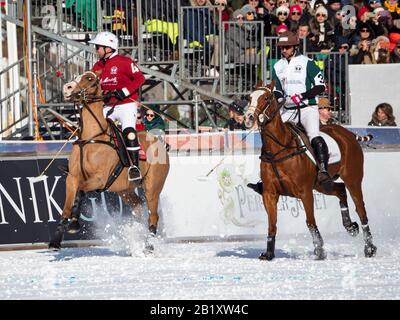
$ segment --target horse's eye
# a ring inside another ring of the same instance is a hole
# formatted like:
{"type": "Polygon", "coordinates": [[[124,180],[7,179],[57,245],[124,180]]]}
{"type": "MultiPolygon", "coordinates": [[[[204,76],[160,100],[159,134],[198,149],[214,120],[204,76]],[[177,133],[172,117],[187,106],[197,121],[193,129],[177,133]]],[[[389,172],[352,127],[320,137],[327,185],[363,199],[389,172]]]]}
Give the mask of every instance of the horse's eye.
{"type": "Polygon", "coordinates": [[[88,81],[92,81],[94,79],[90,77],[89,76],[88,81]]]}

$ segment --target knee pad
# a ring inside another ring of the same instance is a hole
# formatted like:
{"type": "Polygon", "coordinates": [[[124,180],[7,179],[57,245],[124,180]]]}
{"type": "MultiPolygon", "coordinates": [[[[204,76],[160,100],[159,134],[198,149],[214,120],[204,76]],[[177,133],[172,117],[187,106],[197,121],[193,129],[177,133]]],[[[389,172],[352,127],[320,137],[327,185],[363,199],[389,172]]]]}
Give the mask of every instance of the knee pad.
{"type": "Polygon", "coordinates": [[[128,127],[123,130],[123,134],[127,145],[127,147],[139,147],[139,143],[137,135],[137,131],[132,127],[128,127]]]}

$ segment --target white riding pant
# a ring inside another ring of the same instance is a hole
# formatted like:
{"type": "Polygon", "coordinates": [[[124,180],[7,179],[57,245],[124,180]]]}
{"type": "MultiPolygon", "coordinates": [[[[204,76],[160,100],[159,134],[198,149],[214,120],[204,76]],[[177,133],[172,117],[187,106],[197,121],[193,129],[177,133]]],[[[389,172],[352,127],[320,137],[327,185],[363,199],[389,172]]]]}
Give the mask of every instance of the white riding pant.
{"type": "MultiPolygon", "coordinates": [[[[300,121],[306,131],[310,141],[315,137],[320,135],[320,130],[319,113],[317,104],[311,106],[303,107],[300,111],[300,117],[301,117],[300,121]]],[[[281,110],[281,115],[283,122],[290,121],[297,123],[298,121],[298,116],[297,109],[285,109],[283,106],[281,110]]]]}
{"type": "MultiPolygon", "coordinates": [[[[136,121],[137,115],[138,103],[134,102],[129,102],[129,103],[118,105],[115,106],[113,112],[108,117],[109,118],[113,120],[114,121],[118,120],[121,124],[122,130],[123,130],[128,127],[133,127],[136,131],[136,121]]],[[[114,107],[110,106],[105,106],[103,110],[104,117],[107,117],[108,111],[112,108],[114,107]]]]}

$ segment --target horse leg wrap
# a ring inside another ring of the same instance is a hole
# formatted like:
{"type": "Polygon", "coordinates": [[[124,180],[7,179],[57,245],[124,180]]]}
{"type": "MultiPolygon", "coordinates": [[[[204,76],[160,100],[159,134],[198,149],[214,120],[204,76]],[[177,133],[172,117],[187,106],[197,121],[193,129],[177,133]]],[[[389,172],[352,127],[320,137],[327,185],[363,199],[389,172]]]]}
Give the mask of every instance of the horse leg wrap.
{"type": "Polygon", "coordinates": [[[266,252],[261,254],[259,258],[261,260],[266,260],[270,261],[271,260],[275,257],[274,253],[275,249],[275,236],[268,236],[267,241],[267,248],[266,252]]]}
{"type": "Polygon", "coordinates": [[[308,225],[309,230],[311,234],[313,241],[314,249],[314,253],[319,260],[322,260],[326,258],[326,256],[325,252],[323,248],[324,243],[322,237],[319,232],[318,228],[310,225],[308,225]]]}
{"type": "Polygon", "coordinates": [[[352,222],[349,214],[349,210],[347,204],[340,202],[341,212],[343,225],[348,233],[352,236],[354,237],[358,235],[359,231],[359,226],[356,222],[352,222]]]}
{"type": "Polygon", "coordinates": [[[71,234],[74,234],[80,231],[80,227],[81,227],[79,222],[80,214],[80,208],[82,199],[84,195],[84,191],[78,191],[75,198],[73,208],[72,206],[71,213],[71,222],[69,223],[67,231],[71,234]]]}
{"type": "Polygon", "coordinates": [[[375,256],[377,249],[377,248],[372,242],[373,238],[368,224],[362,225],[363,235],[365,243],[364,252],[366,257],[371,257],[375,256]]]}
{"type": "Polygon", "coordinates": [[[342,217],[343,226],[347,228],[348,227],[351,225],[351,219],[349,215],[349,210],[347,204],[340,202],[341,213],[342,217]]]}
{"type": "Polygon", "coordinates": [[[73,206],[71,210],[71,218],[73,219],[77,219],[77,221],[80,217],[80,207],[82,199],[85,193],[82,191],[78,191],[75,198],[73,206]]]}
{"type": "Polygon", "coordinates": [[[131,127],[129,127],[124,129],[123,134],[125,139],[126,147],[127,150],[130,158],[132,162],[132,164],[129,169],[128,174],[128,180],[131,181],[138,180],[142,178],[139,167],[139,155],[140,147],[138,139],[136,130],[131,127]]]}
{"type": "Polygon", "coordinates": [[[61,243],[63,239],[64,235],[64,233],[67,229],[68,223],[68,219],[61,219],[58,224],[55,232],[53,237],[48,246],[49,249],[55,249],[57,250],[61,248],[61,243]]]}

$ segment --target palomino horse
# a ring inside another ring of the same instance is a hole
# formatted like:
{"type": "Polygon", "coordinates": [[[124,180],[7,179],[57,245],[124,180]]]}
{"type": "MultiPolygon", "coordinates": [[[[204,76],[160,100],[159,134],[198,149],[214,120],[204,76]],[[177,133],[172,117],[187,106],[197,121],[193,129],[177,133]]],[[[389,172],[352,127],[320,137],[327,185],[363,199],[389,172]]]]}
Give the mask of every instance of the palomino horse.
{"type": "Polygon", "coordinates": [[[326,255],[323,246],[323,240],[318,230],[314,215],[313,189],[328,195],[334,195],[339,197],[343,224],[347,231],[353,236],[358,235],[358,226],[356,222],[352,222],[349,213],[346,191],[347,187],[355,204],[358,215],[361,221],[365,245],[364,252],[366,257],[375,256],[376,248],[373,244],[367,216],[364,205],[361,185],[363,177],[363,152],[354,134],[343,127],[338,125],[327,125],[321,127],[321,131],[327,133],[338,143],[341,154],[340,162],[330,165],[328,170],[332,177],[340,177],[344,183],[334,183],[332,192],[327,193],[320,185],[316,185],[316,167],[306,154],[299,148],[294,135],[287,124],[283,123],[280,113],[280,108],[273,93],[274,81],[269,86],[257,88],[251,95],[251,104],[245,115],[245,120],[248,127],[253,126],[256,120],[261,131],[262,145],[262,151],[260,169],[261,178],[263,183],[263,191],[262,195],[264,206],[268,215],[268,227],[267,250],[261,254],[260,259],[269,260],[274,259],[275,243],[275,238],[277,230],[277,205],[280,195],[288,195],[301,199],[306,213],[306,222],[312,236],[314,247],[314,253],[318,259],[324,259],[326,255]]]}
{"type": "MultiPolygon", "coordinates": [[[[115,149],[114,138],[109,124],[103,114],[103,105],[102,92],[97,74],[89,71],[64,86],[64,98],[68,101],[73,101],[81,105],[80,110],[79,138],[74,144],[69,160],[69,168],[66,183],[66,197],[61,218],[54,236],[49,245],[50,248],[60,249],[65,230],[71,233],[79,232],[79,208],[82,197],[86,192],[106,189],[111,192],[117,192],[124,202],[134,209],[140,203],[140,199],[134,191],[137,182],[128,181],[128,168],[120,166],[120,158],[115,149]],[[118,176],[110,186],[113,176],[118,176]],[[116,169],[119,165],[120,174],[116,169]]],[[[140,168],[143,177],[142,182],[149,211],[149,229],[152,234],[156,233],[159,218],[157,213],[159,198],[169,171],[169,156],[164,146],[157,137],[145,132],[139,132],[138,136],[147,156],[147,161],[140,161],[140,168]]]]}

